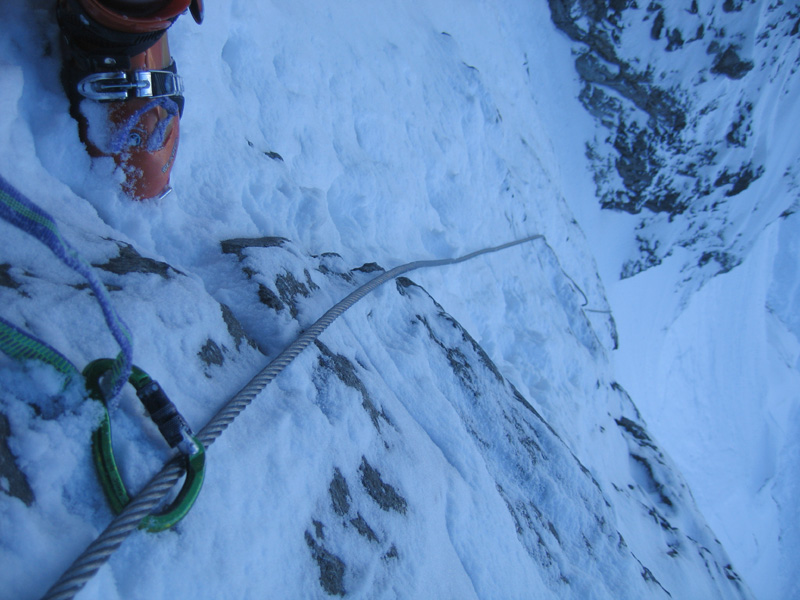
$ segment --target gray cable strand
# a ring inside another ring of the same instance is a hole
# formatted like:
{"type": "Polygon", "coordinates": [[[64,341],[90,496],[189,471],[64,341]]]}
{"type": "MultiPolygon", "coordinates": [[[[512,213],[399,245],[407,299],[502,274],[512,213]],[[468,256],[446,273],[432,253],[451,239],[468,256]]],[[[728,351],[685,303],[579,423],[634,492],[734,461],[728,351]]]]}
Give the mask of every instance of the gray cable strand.
{"type": "MultiPolygon", "coordinates": [[[[539,239],[544,239],[543,235],[537,234],[501,245],[482,249],[457,258],[415,261],[394,268],[365,283],[331,308],[262,370],[217,413],[200,432],[197,437],[207,449],[233,421],[273,379],[307,347],[337,318],[362,298],[384,283],[403,274],[417,269],[451,265],[467,261],[484,254],[492,253],[539,239]]],[[[41,600],[71,600],[97,572],[143,519],[149,515],[184,473],[181,456],[175,456],[160,471],[71,565],[41,600]]]]}

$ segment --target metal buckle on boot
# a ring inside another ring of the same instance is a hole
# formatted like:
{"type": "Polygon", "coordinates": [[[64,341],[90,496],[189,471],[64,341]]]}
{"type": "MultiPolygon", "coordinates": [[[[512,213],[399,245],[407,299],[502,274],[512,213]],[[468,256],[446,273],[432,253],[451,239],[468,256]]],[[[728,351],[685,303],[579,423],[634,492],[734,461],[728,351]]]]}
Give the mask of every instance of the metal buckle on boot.
{"type": "MultiPolygon", "coordinates": [[[[150,83],[142,82],[130,81],[128,76],[125,72],[120,71],[116,72],[108,72],[94,73],[87,76],[79,82],[77,87],[80,94],[89,99],[97,101],[122,101],[126,100],[130,97],[130,92],[138,87],[149,87],[150,83]]],[[[135,93],[132,97],[136,97],[135,93]]]]}
{"type": "Polygon", "coordinates": [[[127,73],[122,71],[93,73],[82,79],[78,84],[78,91],[82,96],[95,101],[122,101],[132,98],[181,96],[183,92],[184,86],[180,76],[170,71],[154,70],[152,71],[138,71],[127,73]]]}
{"type": "Polygon", "coordinates": [[[181,77],[175,73],[165,70],[152,70],[148,71],[137,71],[131,74],[135,80],[134,89],[134,95],[137,97],[159,97],[182,96],[184,89],[183,81],[181,77]]]}

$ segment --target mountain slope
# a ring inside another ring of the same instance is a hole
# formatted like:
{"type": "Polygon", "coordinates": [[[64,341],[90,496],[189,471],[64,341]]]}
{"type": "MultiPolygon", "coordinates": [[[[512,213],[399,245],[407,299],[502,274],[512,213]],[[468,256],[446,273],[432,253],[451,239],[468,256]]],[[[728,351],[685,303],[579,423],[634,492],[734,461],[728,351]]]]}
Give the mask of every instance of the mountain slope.
{"type": "MultiPolygon", "coordinates": [[[[349,312],[291,365],[209,451],[208,479],[193,511],[174,531],[156,535],[136,532],[80,595],[84,597],[410,597],[691,597],[748,598],[751,594],[697,509],[686,484],[614,376],[609,357],[616,331],[591,253],[560,192],[554,155],[537,107],[532,75],[547,62],[529,52],[530,36],[557,39],[545,9],[520,2],[458,10],[456,4],[389,4],[379,9],[346,4],[321,10],[317,2],[209,5],[208,23],[199,29],[183,18],[169,35],[190,92],[172,196],[161,203],[133,204],[118,196],[111,161],[88,160],[58,84],[57,33],[50,4],[11,1],[0,7],[7,33],[0,42],[0,133],[14,144],[2,150],[3,175],[55,217],[64,235],[97,270],[134,337],[134,361],[157,378],[197,429],[271,357],[346,293],[379,269],[412,259],[454,255],[539,232],[546,240],[447,269],[423,272],[383,287],[349,312]]],[[[62,390],[57,375],[37,364],[20,365],[2,358],[3,492],[0,496],[4,596],[37,598],[111,518],[90,464],[90,433],[99,415],[77,386],[62,390]]],[[[77,365],[117,352],[87,289],[36,242],[2,223],[2,316],[49,342],[77,365]]],[[[111,408],[117,451],[128,485],[138,490],[168,455],[130,393],[111,408]]]]}
{"type": "Polygon", "coordinates": [[[639,253],[627,260],[620,270],[622,277],[630,277],[685,249],[681,262],[690,293],[716,274],[727,272],[741,262],[767,225],[795,210],[799,198],[796,171],[796,146],[788,126],[798,119],[796,70],[800,67],[799,10],[793,3],[747,1],[665,3],[657,2],[579,2],[575,0],[549,0],[552,20],[575,43],[575,67],[582,83],[580,101],[601,127],[588,149],[601,206],[637,215],[636,239],[639,253]]]}
{"type": "MultiPolygon", "coordinates": [[[[797,597],[799,592],[792,573],[800,548],[796,523],[797,454],[795,448],[798,400],[798,330],[791,315],[797,314],[795,249],[787,241],[796,234],[798,190],[795,173],[800,151],[792,126],[798,119],[799,13],[794,2],[566,2],[550,1],[551,18],[571,44],[580,100],[597,127],[587,146],[595,180],[573,185],[569,198],[597,256],[619,332],[619,347],[614,356],[617,375],[634,397],[652,430],[669,450],[689,482],[697,502],[757,595],[764,598],[797,597]]],[[[581,167],[572,170],[572,179],[580,179],[581,167]]]]}

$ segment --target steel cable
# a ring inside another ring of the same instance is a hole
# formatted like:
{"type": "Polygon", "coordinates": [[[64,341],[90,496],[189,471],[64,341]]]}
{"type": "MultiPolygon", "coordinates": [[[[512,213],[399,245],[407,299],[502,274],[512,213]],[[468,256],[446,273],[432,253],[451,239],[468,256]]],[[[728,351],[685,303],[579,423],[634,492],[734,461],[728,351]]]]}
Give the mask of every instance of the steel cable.
{"type": "MultiPolygon", "coordinates": [[[[482,255],[499,251],[539,239],[544,239],[543,235],[537,234],[501,245],[482,249],[457,258],[414,261],[387,271],[359,287],[330,309],[265,367],[220,410],[198,434],[198,438],[207,449],[265,387],[279,374],[335,320],[362,298],[386,282],[406,273],[417,269],[451,265],[467,261],[482,255]]],[[[167,462],[161,470],[67,569],[41,600],[71,600],[109,559],[141,521],[153,511],[184,473],[184,468],[178,456],[167,462]]]]}

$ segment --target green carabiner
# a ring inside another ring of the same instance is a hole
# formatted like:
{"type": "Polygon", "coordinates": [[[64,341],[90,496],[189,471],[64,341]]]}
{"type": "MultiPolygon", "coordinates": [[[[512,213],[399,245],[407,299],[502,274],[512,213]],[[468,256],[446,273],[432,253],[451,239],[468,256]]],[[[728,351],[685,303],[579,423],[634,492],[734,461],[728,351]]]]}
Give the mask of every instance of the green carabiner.
{"type": "MultiPolygon", "coordinates": [[[[187,514],[196,500],[203,483],[205,471],[205,449],[155,381],[139,368],[134,366],[128,381],[133,385],[150,415],[171,447],[178,446],[185,459],[186,476],[182,487],[174,501],[161,513],[150,515],[143,520],[139,527],[152,532],[162,531],[173,526],[187,514]]],[[[112,359],[100,359],[92,362],[84,369],[83,374],[90,396],[102,403],[104,413],[101,423],[92,436],[93,443],[92,454],[101,485],[114,513],[118,515],[131,500],[118,468],[113,454],[110,419],[100,381],[103,375],[110,371],[113,363],[112,359]]]]}

